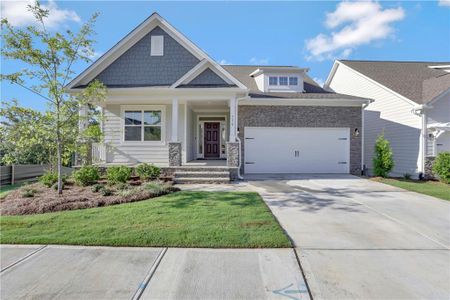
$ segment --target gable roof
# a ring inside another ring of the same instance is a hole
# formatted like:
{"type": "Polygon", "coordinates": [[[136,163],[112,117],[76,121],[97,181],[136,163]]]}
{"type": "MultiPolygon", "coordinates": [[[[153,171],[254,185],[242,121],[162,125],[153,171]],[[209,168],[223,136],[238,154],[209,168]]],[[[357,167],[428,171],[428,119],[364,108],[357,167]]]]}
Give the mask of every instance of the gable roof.
{"type": "Polygon", "coordinates": [[[134,45],[138,42],[150,32],[157,27],[159,27],[200,61],[204,60],[211,64],[218,73],[219,73],[231,83],[231,85],[236,86],[242,89],[246,89],[246,87],[224,69],[203,51],[183,35],[157,13],[153,13],[150,17],[145,20],[135,28],[85,70],[71,81],[66,87],[66,88],[70,89],[78,87],[80,88],[84,87],[134,45]]]}
{"type": "Polygon", "coordinates": [[[249,96],[252,98],[273,98],[296,99],[361,99],[363,98],[348,95],[340,94],[328,91],[321,87],[304,72],[304,88],[305,92],[263,92],[258,89],[255,79],[249,75],[251,74],[259,69],[274,68],[278,68],[298,70],[300,68],[293,66],[266,66],[244,65],[223,65],[223,67],[242,83],[249,89],[249,96]]]}
{"type": "Polygon", "coordinates": [[[364,75],[395,92],[405,97],[418,104],[426,104],[441,94],[450,89],[450,73],[440,69],[429,68],[432,66],[449,65],[450,62],[420,62],[398,61],[370,61],[348,60],[339,60],[339,62],[364,75]]]}

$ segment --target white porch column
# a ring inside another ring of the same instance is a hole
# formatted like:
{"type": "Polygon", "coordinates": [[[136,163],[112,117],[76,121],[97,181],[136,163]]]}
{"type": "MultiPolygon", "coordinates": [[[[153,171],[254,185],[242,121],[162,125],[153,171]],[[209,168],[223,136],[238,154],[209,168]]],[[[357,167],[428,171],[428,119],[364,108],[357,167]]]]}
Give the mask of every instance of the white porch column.
{"type": "Polygon", "coordinates": [[[231,98],[230,98],[229,102],[230,110],[230,127],[229,138],[229,142],[235,142],[236,140],[237,120],[237,101],[235,96],[231,98]]]}
{"type": "Polygon", "coordinates": [[[179,102],[177,98],[173,98],[172,101],[172,129],[171,142],[178,142],[178,123],[179,115],[178,110],[179,102]]]}

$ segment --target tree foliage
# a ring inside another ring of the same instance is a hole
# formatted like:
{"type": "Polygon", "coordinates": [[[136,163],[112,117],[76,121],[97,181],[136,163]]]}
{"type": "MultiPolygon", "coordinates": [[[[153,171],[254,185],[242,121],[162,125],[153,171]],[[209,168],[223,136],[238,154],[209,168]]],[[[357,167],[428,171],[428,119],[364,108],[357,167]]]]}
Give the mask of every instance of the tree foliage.
{"type": "Polygon", "coordinates": [[[387,177],[394,166],[393,153],[389,141],[385,139],[383,132],[377,139],[375,145],[375,154],[373,158],[373,162],[374,172],[375,176],[387,177]]]}
{"type": "MultiPolygon", "coordinates": [[[[58,177],[58,192],[62,194],[62,177],[61,168],[64,158],[67,149],[76,145],[70,141],[77,140],[78,126],[73,126],[78,117],[78,110],[80,106],[87,106],[92,108],[92,105],[103,100],[107,92],[102,83],[93,80],[81,93],[74,95],[67,93],[65,87],[74,74],[73,65],[79,62],[90,62],[93,51],[93,26],[99,14],[94,14],[80,29],[77,33],[70,30],[56,32],[47,30],[46,22],[50,12],[44,9],[37,0],[33,5],[29,5],[28,9],[33,15],[38,25],[33,25],[22,28],[13,27],[6,19],[2,19],[1,24],[2,43],[1,54],[3,58],[16,61],[18,66],[25,65],[23,69],[7,74],[1,74],[1,79],[21,86],[44,98],[48,105],[48,112],[45,117],[48,127],[51,142],[56,152],[56,162],[58,177]]],[[[84,141],[83,136],[78,141],[84,141]]],[[[86,117],[90,118],[89,113],[86,117]]]]}

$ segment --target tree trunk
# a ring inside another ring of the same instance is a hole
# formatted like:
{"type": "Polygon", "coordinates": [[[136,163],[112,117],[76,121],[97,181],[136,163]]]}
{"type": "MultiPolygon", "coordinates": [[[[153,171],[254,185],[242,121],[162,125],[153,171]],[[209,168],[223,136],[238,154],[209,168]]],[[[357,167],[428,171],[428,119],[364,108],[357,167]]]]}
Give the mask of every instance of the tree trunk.
{"type": "Polygon", "coordinates": [[[60,138],[58,133],[57,150],[57,166],[58,184],[57,182],[58,188],[58,194],[62,195],[62,159],[61,157],[62,155],[60,138]]]}
{"type": "Polygon", "coordinates": [[[62,154],[61,137],[60,114],[60,110],[59,101],[57,104],[57,120],[56,124],[57,144],[57,167],[58,183],[57,181],[58,194],[61,195],[62,193],[62,154]]]}

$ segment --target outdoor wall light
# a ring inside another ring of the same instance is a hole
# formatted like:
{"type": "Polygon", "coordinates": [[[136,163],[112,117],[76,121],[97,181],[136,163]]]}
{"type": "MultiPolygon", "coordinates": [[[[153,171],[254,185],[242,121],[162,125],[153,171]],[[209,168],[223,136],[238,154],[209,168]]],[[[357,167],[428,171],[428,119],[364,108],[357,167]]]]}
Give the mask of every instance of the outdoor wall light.
{"type": "Polygon", "coordinates": [[[360,133],[358,129],[359,128],[355,128],[353,135],[356,137],[358,137],[360,133]]]}

